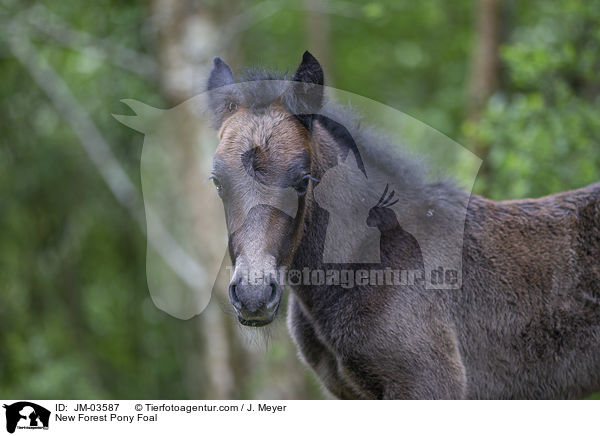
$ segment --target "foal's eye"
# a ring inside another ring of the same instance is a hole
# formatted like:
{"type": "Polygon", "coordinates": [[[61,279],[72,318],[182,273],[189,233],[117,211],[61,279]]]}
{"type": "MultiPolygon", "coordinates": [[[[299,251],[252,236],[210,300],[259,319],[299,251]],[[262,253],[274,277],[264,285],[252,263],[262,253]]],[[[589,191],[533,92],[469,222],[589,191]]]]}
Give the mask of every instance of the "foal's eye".
{"type": "Polygon", "coordinates": [[[309,175],[305,175],[297,184],[295,188],[299,195],[302,195],[307,194],[306,193],[308,186],[310,180],[316,180],[309,175]]]}
{"type": "Polygon", "coordinates": [[[213,184],[214,184],[218,194],[221,195],[222,193],[222,185],[219,180],[214,177],[212,177],[213,184]]]}

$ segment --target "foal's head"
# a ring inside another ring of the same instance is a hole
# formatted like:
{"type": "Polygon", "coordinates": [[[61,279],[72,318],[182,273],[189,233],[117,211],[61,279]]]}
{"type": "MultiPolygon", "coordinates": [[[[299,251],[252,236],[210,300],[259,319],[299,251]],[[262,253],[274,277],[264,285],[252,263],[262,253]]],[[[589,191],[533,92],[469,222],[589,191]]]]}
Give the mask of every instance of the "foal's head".
{"type": "Polygon", "coordinates": [[[269,80],[263,81],[264,77],[250,78],[235,84],[231,69],[219,58],[214,58],[214,66],[208,81],[209,101],[217,120],[219,143],[214,158],[211,178],[223,202],[229,236],[229,250],[234,268],[229,289],[229,296],[240,322],[245,325],[258,326],[268,324],[274,319],[281,300],[282,288],[278,275],[279,270],[288,267],[300,242],[307,202],[306,197],[312,190],[314,164],[311,146],[311,113],[318,111],[322,102],[323,71],[314,57],[306,52],[300,65],[290,82],[269,80]]]}

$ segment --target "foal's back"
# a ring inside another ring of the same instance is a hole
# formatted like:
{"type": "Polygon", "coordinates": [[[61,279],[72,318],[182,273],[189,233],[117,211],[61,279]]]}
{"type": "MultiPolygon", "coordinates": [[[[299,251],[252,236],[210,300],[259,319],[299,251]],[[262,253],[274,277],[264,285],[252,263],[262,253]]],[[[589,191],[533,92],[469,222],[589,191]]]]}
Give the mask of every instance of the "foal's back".
{"type": "Polygon", "coordinates": [[[600,183],[583,188],[537,199],[496,202],[473,196],[470,204],[465,229],[463,289],[452,294],[451,311],[455,314],[462,357],[467,376],[467,396],[473,398],[567,398],[580,397],[600,389],[600,183]]]}

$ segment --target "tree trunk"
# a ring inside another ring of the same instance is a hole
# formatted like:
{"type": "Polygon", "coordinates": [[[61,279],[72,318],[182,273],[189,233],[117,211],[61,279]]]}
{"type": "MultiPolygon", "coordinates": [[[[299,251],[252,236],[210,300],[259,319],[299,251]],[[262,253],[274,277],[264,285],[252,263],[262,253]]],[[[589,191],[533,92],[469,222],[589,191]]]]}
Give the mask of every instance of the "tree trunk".
{"type": "MultiPolygon", "coordinates": [[[[157,43],[160,68],[160,83],[163,94],[168,102],[174,106],[204,91],[204,84],[209,72],[212,57],[215,53],[219,34],[219,23],[211,9],[190,0],[154,0],[152,6],[153,19],[156,25],[157,43]]],[[[201,315],[191,321],[195,328],[190,337],[187,382],[190,396],[215,399],[229,399],[235,395],[235,383],[229,351],[229,340],[225,317],[219,305],[222,295],[214,295],[210,303],[201,315]]],[[[201,134],[199,122],[182,122],[174,141],[182,147],[182,181],[185,185],[193,220],[193,237],[208,232],[212,223],[203,222],[202,202],[194,201],[196,188],[203,181],[202,162],[212,158],[212,153],[204,153],[199,157],[197,143],[201,134]]],[[[220,262],[224,252],[206,247],[202,255],[213,258],[202,261],[220,262]]],[[[189,113],[184,115],[187,120],[196,119],[190,108],[189,113]]],[[[206,282],[203,286],[212,287],[213,283],[206,282]]]]}
{"type": "Polygon", "coordinates": [[[489,98],[498,87],[499,83],[499,72],[500,62],[499,55],[500,33],[500,21],[501,17],[500,10],[501,0],[479,0],[478,5],[476,39],[475,48],[472,59],[468,92],[468,119],[478,121],[484,106],[489,98]]]}
{"type": "MultiPolygon", "coordinates": [[[[476,36],[475,46],[472,58],[468,87],[467,118],[468,122],[476,125],[481,118],[482,113],[489,98],[497,89],[499,85],[500,65],[499,53],[501,17],[501,0],[479,0],[476,21],[476,36]]],[[[476,138],[469,138],[470,147],[473,152],[483,160],[479,173],[479,177],[483,177],[484,184],[489,171],[489,167],[486,159],[489,153],[489,145],[476,138]]]]}

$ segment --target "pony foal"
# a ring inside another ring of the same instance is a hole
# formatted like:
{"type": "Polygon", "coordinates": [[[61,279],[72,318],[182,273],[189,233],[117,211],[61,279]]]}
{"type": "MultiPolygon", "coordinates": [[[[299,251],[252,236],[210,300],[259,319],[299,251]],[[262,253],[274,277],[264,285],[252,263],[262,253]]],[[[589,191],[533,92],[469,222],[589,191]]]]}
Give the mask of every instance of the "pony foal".
{"type": "MultiPolygon", "coordinates": [[[[307,51],[290,81],[273,73],[251,72],[236,82],[230,68],[217,57],[207,84],[220,142],[215,154],[212,178],[223,201],[229,234],[229,251],[234,268],[228,295],[241,324],[258,327],[270,323],[277,314],[284,286],[276,273],[257,283],[246,279],[248,272],[361,269],[361,264],[327,264],[322,261],[328,226],[336,222],[317,200],[321,182],[329,169],[350,158],[359,175],[371,179],[364,162],[373,160],[386,175],[393,175],[394,185],[372,193],[372,209],[365,214],[366,226],[381,233],[378,269],[424,270],[424,253],[416,237],[404,223],[408,214],[415,220],[441,225],[458,217],[461,207],[467,208],[462,239],[462,287],[452,290],[426,289],[422,280],[400,285],[363,283],[350,288],[330,283],[291,283],[287,324],[303,359],[317,374],[324,386],[336,397],[346,399],[530,399],[581,398],[600,389],[600,184],[536,199],[497,202],[463,192],[448,182],[424,182],[416,165],[394,156],[375,134],[348,126],[355,125],[344,109],[323,105],[324,74],[317,60],[307,51]]],[[[345,201],[355,201],[348,194],[335,191],[345,201]]],[[[354,240],[347,243],[360,248],[354,240]]]]}

